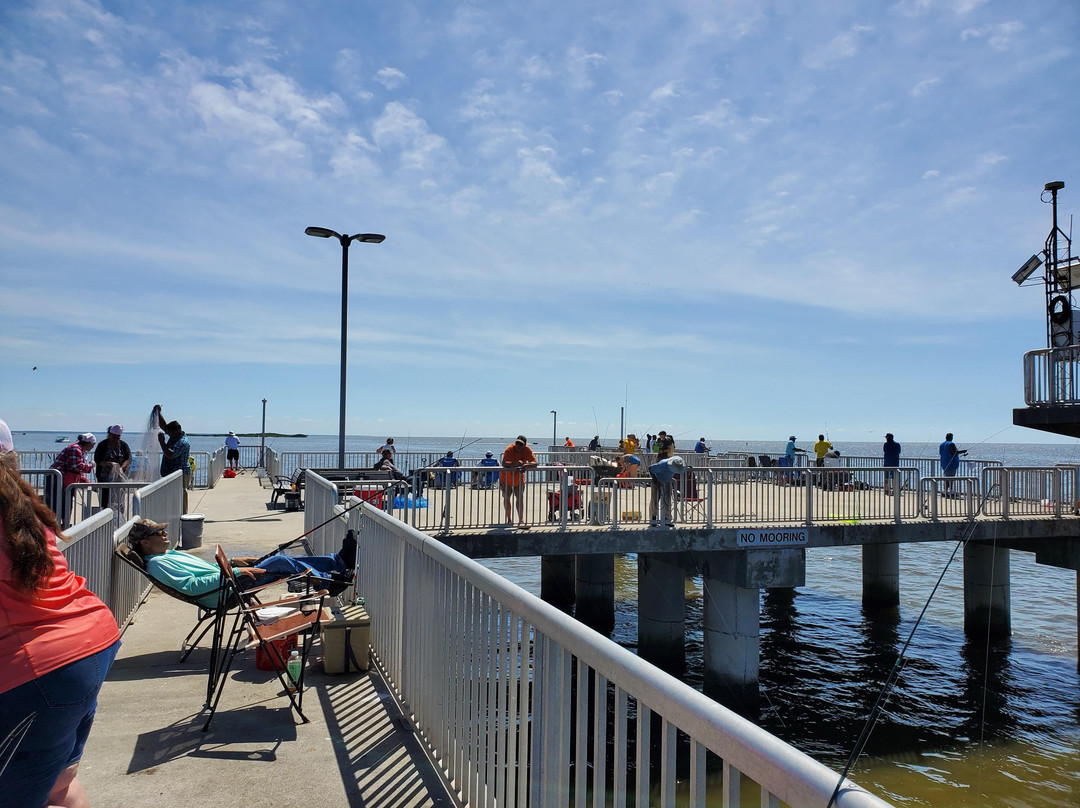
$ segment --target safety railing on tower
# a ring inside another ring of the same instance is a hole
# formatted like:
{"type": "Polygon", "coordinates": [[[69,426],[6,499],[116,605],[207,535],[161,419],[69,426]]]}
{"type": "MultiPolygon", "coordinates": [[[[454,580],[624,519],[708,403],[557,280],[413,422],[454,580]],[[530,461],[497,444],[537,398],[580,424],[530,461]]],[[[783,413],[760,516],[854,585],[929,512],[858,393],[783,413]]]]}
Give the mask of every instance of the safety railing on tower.
{"type": "Polygon", "coordinates": [[[1036,350],[1025,353],[1023,361],[1024,375],[1024,392],[1025,402],[1028,407],[1080,404],[1080,345],[1070,347],[1036,350]]]}

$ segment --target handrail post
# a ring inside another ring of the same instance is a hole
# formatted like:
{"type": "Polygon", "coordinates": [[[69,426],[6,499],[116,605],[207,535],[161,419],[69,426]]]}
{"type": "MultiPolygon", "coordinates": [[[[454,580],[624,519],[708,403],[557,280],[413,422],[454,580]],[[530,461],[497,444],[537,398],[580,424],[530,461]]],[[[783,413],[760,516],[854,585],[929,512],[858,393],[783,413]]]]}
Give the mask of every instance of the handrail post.
{"type": "Polygon", "coordinates": [[[612,524],[611,529],[617,531],[619,523],[619,490],[621,486],[616,478],[612,484],[611,511],[612,524]]]}
{"type": "Polygon", "coordinates": [[[1061,475],[1061,470],[1056,468],[1052,470],[1052,493],[1054,504],[1054,514],[1056,518],[1061,518],[1063,511],[1063,503],[1061,475]]]}
{"type": "Polygon", "coordinates": [[[560,515],[561,531],[565,533],[567,529],[568,511],[568,501],[569,489],[568,480],[569,472],[564,469],[560,475],[560,515]]]}
{"type": "Polygon", "coordinates": [[[716,476],[713,469],[706,467],[706,482],[708,486],[708,495],[706,501],[706,527],[711,530],[714,525],[714,500],[716,489],[716,476]]]}
{"type": "Polygon", "coordinates": [[[812,478],[813,470],[808,467],[800,473],[804,481],[806,502],[805,511],[806,509],[805,522],[807,527],[812,527],[813,523],[813,480],[812,478]]]}
{"type": "Polygon", "coordinates": [[[902,512],[901,493],[902,489],[901,480],[901,470],[895,467],[891,480],[893,500],[893,515],[895,524],[900,524],[902,520],[902,512]]]}

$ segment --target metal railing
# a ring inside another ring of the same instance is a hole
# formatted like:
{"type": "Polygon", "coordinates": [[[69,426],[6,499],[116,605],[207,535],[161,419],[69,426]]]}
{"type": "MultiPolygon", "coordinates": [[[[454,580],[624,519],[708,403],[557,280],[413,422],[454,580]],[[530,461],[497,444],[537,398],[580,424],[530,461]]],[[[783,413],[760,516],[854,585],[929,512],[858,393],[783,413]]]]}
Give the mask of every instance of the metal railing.
{"type": "Polygon", "coordinates": [[[63,474],[58,470],[46,468],[28,468],[23,466],[20,461],[20,475],[29,482],[43,503],[56,514],[60,525],[64,524],[62,485],[63,474]]]}
{"type": "Polygon", "coordinates": [[[132,482],[95,483],[77,483],[69,485],[63,492],[65,515],[62,524],[68,525],[88,518],[101,509],[107,507],[112,508],[114,528],[118,527],[135,513],[133,504],[135,492],[148,484],[132,482]]]}
{"type": "Polygon", "coordinates": [[[167,523],[169,536],[175,539],[180,538],[180,516],[183,512],[183,476],[180,471],[176,471],[163,478],[140,488],[135,494],[132,504],[133,513],[137,516],[161,523],[167,523]]]}
{"type": "MultiPolygon", "coordinates": [[[[372,622],[372,646],[377,661],[443,774],[467,804],[481,806],[627,805],[630,796],[636,805],[739,805],[743,789],[762,805],[825,806],[840,775],[544,602],[438,542],[365,504],[360,549],[360,584],[372,622]]],[[[888,804],[847,781],[834,804],[842,808],[884,808],[888,804]]]]}
{"type": "Polygon", "coordinates": [[[150,587],[145,578],[118,561],[113,554],[118,542],[126,541],[127,534],[134,520],[127,523],[118,530],[114,529],[114,513],[109,509],[105,509],[65,531],[66,541],[59,542],[58,546],[67,561],[69,569],[87,580],[87,587],[109,607],[122,632],[131,620],[150,587]]]}
{"type": "Polygon", "coordinates": [[[1075,404],[1080,403],[1080,347],[1072,346],[1063,348],[1037,350],[1026,352],[1023,359],[1024,379],[1024,395],[1026,405],[1030,407],[1075,404]]]}
{"type": "MultiPolygon", "coordinates": [[[[333,508],[341,503],[342,497],[336,484],[309,470],[305,474],[305,494],[304,527],[305,533],[314,529],[333,515],[333,508]]],[[[314,554],[319,555],[336,552],[340,546],[346,529],[339,520],[334,520],[311,533],[307,538],[314,554]]]]}
{"type": "MultiPolygon", "coordinates": [[[[922,475],[918,467],[747,467],[692,469],[672,483],[672,521],[685,526],[711,527],[744,524],[788,524],[813,525],[864,522],[895,523],[919,519],[966,519],[979,513],[989,517],[1073,515],[1080,497],[1080,466],[1010,469],[997,464],[984,464],[980,475],[922,475]]],[[[522,492],[524,520],[519,520],[515,500],[509,522],[565,528],[574,524],[621,529],[647,525],[662,514],[655,501],[661,492],[647,477],[597,480],[591,469],[580,467],[539,467],[524,473],[522,492]]],[[[369,495],[373,506],[394,514],[417,529],[432,532],[493,529],[507,524],[504,498],[498,483],[498,469],[464,465],[447,473],[425,474],[410,479],[411,494],[401,488],[369,495]]],[[[337,490],[339,503],[346,492],[340,485],[337,490]]]]}

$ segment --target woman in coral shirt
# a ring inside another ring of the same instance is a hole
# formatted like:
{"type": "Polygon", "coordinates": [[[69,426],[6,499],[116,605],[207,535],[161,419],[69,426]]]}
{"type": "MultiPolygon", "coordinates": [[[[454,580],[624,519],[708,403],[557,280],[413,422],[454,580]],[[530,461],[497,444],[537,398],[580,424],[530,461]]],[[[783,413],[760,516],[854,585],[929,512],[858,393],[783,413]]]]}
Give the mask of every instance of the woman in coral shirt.
{"type": "Polygon", "coordinates": [[[56,806],[87,808],[90,801],[76,777],[78,763],[94,718],[98,692],[119,647],[119,631],[110,610],[86,587],[86,580],[72,573],[57,546],[57,537],[61,535],[55,517],[18,472],[18,460],[7,425],[0,420],[0,739],[17,740],[16,749],[0,777],[0,803],[21,808],[56,806]]]}

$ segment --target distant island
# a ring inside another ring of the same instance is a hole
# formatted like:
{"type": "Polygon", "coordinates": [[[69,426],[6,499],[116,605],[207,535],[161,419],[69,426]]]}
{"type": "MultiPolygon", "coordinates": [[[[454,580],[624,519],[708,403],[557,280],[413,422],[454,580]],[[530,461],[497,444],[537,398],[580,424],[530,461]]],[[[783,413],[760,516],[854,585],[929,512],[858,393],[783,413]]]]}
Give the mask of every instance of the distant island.
{"type": "MultiPolygon", "coordinates": [[[[260,433],[236,433],[237,437],[246,437],[259,438],[264,435],[268,438],[307,438],[309,435],[301,433],[289,434],[272,432],[260,433]]],[[[186,433],[191,437],[226,437],[228,433],[186,433]]]]}

